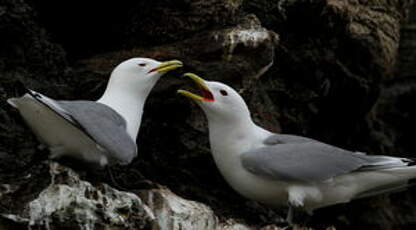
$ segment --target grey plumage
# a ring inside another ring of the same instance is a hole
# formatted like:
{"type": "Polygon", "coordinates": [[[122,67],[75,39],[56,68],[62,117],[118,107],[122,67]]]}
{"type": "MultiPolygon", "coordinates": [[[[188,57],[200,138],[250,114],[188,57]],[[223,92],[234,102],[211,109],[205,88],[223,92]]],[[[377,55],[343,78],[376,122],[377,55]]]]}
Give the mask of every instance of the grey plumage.
{"type": "Polygon", "coordinates": [[[89,165],[102,167],[112,164],[129,164],[137,154],[136,139],[140,128],[144,105],[150,92],[161,76],[170,71],[183,66],[182,62],[176,60],[161,62],[148,58],[137,58],[127,59],[116,66],[112,72],[105,90],[101,97],[96,101],[57,101],[30,90],[23,97],[10,98],[6,101],[16,108],[26,123],[36,136],[38,140],[50,150],[49,159],[58,159],[67,157],[79,160],[89,165]]]}
{"type": "Polygon", "coordinates": [[[137,156],[137,147],[135,141],[130,137],[126,131],[126,121],[118,113],[108,106],[103,104],[92,101],[61,101],[53,100],[47,97],[32,91],[30,93],[32,97],[43,104],[76,127],[84,132],[88,136],[95,141],[102,151],[103,153],[110,161],[115,163],[126,164],[130,163],[135,156],[137,156]]]}
{"type": "Polygon", "coordinates": [[[291,135],[275,134],[255,124],[251,117],[249,108],[239,93],[230,87],[220,82],[205,81],[201,78],[193,74],[185,74],[197,83],[203,94],[199,95],[181,89],[179,93],[196,101],[208,118],[210,145],[215,162],[224,178],[230,185],[235,190],[245,197],[274,207],[289,206],[287,220],[290,224],[292,220],[293,208],[302,209],[310,213],[316,209],[336,204],[349,202],[355,199],[387,192],[399,191],[407,187],[409,180],[416,178],[416,167],[411,159],[382,156],[371,156],[363,153],[349,151],[308,138],[291,135]]]}
{"type": "Polygon", "coordinates": [[[275,134],[277,135],[272,135],[265,139],[263,143],[267,145],[281,144],[292,143],[299,143],[312,142],[316,142],[316,140],[309,138],[300,136],[285,134],[275,134]]]}
{"type": "Polygon", "coordinates": [[[242,154],[241,157],[243,167],[252,173],[261,176],[277,180],[281,180],[291,182],[296,181],[309,183],[322,182],[336,176],[359,170],[376,170],[397,167],[406,167],[411,160],[404,158],[399,158],[383,156],[372,156],[357,152],[352,152],[308,138],[300,137],[293,135],[284,135],[276,134],[267,138],[265,141],[266,146],[248,151],[242,154]]]}

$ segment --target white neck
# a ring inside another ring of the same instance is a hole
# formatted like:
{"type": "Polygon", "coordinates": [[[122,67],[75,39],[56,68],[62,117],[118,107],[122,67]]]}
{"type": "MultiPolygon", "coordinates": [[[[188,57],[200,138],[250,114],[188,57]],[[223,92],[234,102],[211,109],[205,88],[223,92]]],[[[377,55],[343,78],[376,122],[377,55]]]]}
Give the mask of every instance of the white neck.
{"type": "Polygon", "coordinates": [[[258,126],[251,120],[250,116],[247,117],[242,117],[233,121],[228,120],[226,121],[216,120],[208,117],[209,129],[209,133],[211,149],[214,159],[220,169],[224,174],[223,170],[232,170],[233,165],[239,167],[239,158],[242,153],[256,147],[258,147],[263,144],[264,139],[272,133],[258,126]]]}
{"type": "Polygon", "coordinates": [[[137,92],[120,87],[113,86],[109,84],[105,92],[101,98],[97,102],[104,104],[109,106],[117,112],[126,120],[127,128],[127,132],[132,138],[135,142],[140,127],[142,116],[144,103],[150,91],[150,90],[142,91],[144,92],[136,91],[137,92]]]}
{"type": "Polygon", "coordinates": [[[251,118],[238,120],[233,122],[231,121],[220,122],[208,118],[211,150],[214,160],[219,170],[225,179],[234,189],[242,194],[246,194],[245,190],[251,191],[253,185],[250,182],[251,175],[243,167],[241,161],[241,154],[255,148],[262,147],[264,139],[271,134],[271,133],[254,124],[251,118]]]}

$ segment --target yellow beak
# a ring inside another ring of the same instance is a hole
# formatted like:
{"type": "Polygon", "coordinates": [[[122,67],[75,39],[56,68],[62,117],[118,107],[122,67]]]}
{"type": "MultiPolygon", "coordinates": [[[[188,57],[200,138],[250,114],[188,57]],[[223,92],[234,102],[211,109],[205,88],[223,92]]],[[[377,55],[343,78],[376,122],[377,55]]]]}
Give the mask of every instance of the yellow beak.
{"type": "Polygon", "coordinates": [[[202,92],[203,96],[197,95],[186,90],[181,90],[183,89],[178,90],[177,93],[197,101],[210,101],[210,102],[214,101],[214,98],[211,92],[204,79],[203,79],[195,74],[191,73],[187,73],[182,76],[183,77],[188,77],[192,79],[197,85],[198,87],[202,92]]]}
{"type": "Polygon", "coordinates": [[[172,70],[179,68],[183,66],[183,63],[181,61],[177,60],[173,60],[169,61],[163,62],[161,64],[154,68],[148,71],[148,73],[154,72],[156,71],[160,73],[165,73],[172,70]]]}

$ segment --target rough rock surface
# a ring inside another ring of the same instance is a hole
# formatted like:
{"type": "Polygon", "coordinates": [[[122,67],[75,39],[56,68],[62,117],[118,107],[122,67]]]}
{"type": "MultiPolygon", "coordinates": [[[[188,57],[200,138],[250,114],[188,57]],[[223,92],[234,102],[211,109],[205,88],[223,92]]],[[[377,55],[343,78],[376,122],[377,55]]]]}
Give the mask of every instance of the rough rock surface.
{"type": "MultiPolygon", "coordinates": [[[[44,163],[49,165],[51,183],[40,193],[38,197],[27,204],[18,214],[0,214],[0,226],[2,230],[27,229],[78,229],[82,230],[101,229],[150,229],[173,230],[185,229],[230,230],[252,230],[253,227],[238,223],[231,219],[224,222],[219,220],[211,208],[198,202],[186,200],[176,195],[167,189],[154,189],[137,191],[137,195],[130,192],[121,192],[110,187],[106,184],[92,184],[86,181],[81,180],[74,171],[57,163],[44,163]]],[[[261,229],[280,230],[274,226],[267,226],[261,229]]]]}
{"type": "MultiPolygon", "coordinates": [[[[103,92],[109,72],[121,60],[134,56],[146,56],[162,60],[174,58],[184,61],[184,72],[196,72],[205,78],[224,81],[239,90],[248,103],[256,122],[273,131],[306,135],[344,148],[376,154],[400,155],[414,157],[413,132],[416,128],[414,105],[416,85],[416,63],[415,40],[416,8],[412,0],[385,0],[369,1],[347,0],[275,0],[223,0],[127,1],[123,4],[112,1],[97,1],[1,0],[0,5],[0,147],[0,213],[7,214],[0,219],[0,227],[25,228],[30,218],[18,212],[38,202],[52,203],[58,191],[74,192],[87,188],[99,195],[111,191],[116,197],[150,212],[138,220],[133,214],[127,226],[154,226],[152,221],[159,221],[159,228],[174,226],[192,229],[194,223],[228,229],[227,222],[234,228],[260,228],[271,223],[266,229],[272,229],[286,210],[273,210],[245,199],[234,192],[221,177],[209,153],[206,123],[199,108],[174,93],[180,87],[187,87],[187,82],[177,77],[181,72],[174,72],[162,78],[148,100],[139,137],[139,156],[130,166],[113,168],[116,179],[128,192],[118,192],[109,187],[100,188],[102,182],[113,184],[100,172],[88,172],[78,169],[82,180],[51,186],[50,167],[42,161],[48,154],[37,149],[37,142],[16,111],[8,107],[4,99],[22,94],[18,81],[53,98],[72,99],[96,99],[103,92]],[[192,222],[182,213],[195,204],[199,218],[192,222]],[[162,185],[170,190],[145,189],[155,185],[139,183],[143,179],[162,185]],[[175,216],[179,219],[163,219],[164,216],[175,216]],[[131,197],[129,192],[137,193],[140,197],[131,197]],[[23,217],[11,220],[10,215],[23,217]]],[[[408,229],[414,226],[416,215],[414,191],[363,200],[317,211],[307,226],[323,230],[332,225],[340,229],[408,229]]],[[[52,217],[51,228],[72,228],[71,224],[49,213],[42,212],[43,217],[52,217]]],[[[77,213],[71,208],[62,210],[66,219],[77,220],[77,213]]],[[[99,228],[108,224],[104,211],[96,217],[99,228]]],[[[43,226],[32,218],[35,229],[43,226]]],[[[90,226],[91,222],[85,221],[83,226],[90,226]]]]}
{"type": "Polygon", "coordinates": [[[27,210],[30,228],[35,229],[62,229],[66,228],[75,229],[92,229],[99,228],[124,229],[141,229],[148,228],[154,219],[152,211],[134,194],[125,192],[120,192],[104,184],[94,186],[87,182],[80,180],[74,172],[56,163],[51,163],[50,168],[51,184],[39,194],[39,196],[28,204],[27,210]]]}

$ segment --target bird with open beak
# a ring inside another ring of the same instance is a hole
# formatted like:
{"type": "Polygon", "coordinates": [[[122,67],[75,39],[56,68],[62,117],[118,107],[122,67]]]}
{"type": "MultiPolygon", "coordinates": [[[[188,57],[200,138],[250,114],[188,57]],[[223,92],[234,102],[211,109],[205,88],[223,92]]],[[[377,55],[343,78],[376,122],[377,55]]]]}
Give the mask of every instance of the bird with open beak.
{"type": "Polygon", "coordinates": [[[205,113],[208,120],[210,147],[215,162],[221,173],[232,188],[247,198],[275,207],[288,206],[287,222],[292,223],[293,209],[300,209],[311,213],[316,209],[335,204],[348,202],[355,199],[402,190],[409,186],[409,180],[416,178],[416,168],[412,159],[375,155],[369,155],[359,152],[354,152],[343,149],[306,137],[273,133],[258,126],[252,121],[249,109],[242,97],[232,88],[220,82],[206,81],[194,74],[189,73],[184,75],[194,81],[201,92],[200,96],[184,89],[177,92],[191,99],[197,103],[205,113]]]}

